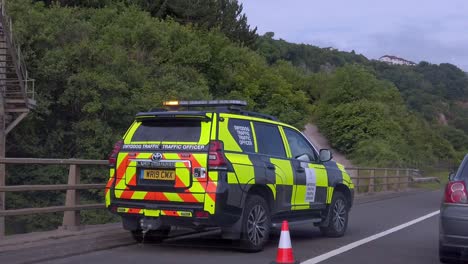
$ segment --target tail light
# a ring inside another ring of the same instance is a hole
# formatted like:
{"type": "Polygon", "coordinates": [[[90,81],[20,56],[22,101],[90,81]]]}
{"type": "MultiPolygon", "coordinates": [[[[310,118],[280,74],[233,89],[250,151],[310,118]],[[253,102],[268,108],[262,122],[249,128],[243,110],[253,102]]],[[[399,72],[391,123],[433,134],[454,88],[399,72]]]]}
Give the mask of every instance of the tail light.
{"type": "Polygon", "coordinates": [[[119,140],[119,141],[115,143],[114,147],[108,158],[108,162],[109,166],[115,166],[117,158],[117,156],[123,145],[123,140],[119,140]]]}
{"type": "Polygon", "coordinates": [[[195,217],[200,218],[207,218],[209,217],[209,213],[206,211],[196,211],[195,213],[195,217]]]}
{"type": "Polygon", "coordinates": [[[227,165],[226,160],[224,156],[224,149],[222,141],[211,141],[209,146],[208,163],[209,167],[211,168],[215,167],[216,168],[224,167],[227,165]]]}
{"type": "Polygon", "coordinates": [[[447,203],[466,204],[468,201],[468,195],[464,181],[452,181],[454,182],[449,182],[446,187],[445,194],[445,202],[447,203]]]}

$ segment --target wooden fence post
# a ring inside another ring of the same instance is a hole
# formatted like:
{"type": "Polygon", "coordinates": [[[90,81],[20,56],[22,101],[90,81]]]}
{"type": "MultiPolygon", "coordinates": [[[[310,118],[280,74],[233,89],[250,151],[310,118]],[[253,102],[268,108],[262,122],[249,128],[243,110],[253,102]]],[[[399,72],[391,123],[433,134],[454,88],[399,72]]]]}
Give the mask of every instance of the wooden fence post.
{"type": "Polygon", "coordinates": [[[396,185],[396,191],[399,191],[400,189],[400,169],[396,169],[396,178],[397,176],[396,180],[397,178],[396,185]]]}
{"type": "Polygon", "coordinates": [[[410,177],[409,170],[410,169],[406,168],[406,173],[405,177],[406,176],[404,185],[405,189],[408,189],[409,185],[410,177]]]}
{"type": "MultiPolygon", "coordinates": [[[[63,219],[62,229],[76,231],[80,229],[80,211],[78,210],[76,211],[65,211],[63,219]]],[[[80,183],[80,170],[78,165],[72,164],[69,169],[68,185],[74,185],[80,183]]],[[[67,190],[65,206],[75,206],[79,204],[79,194],[77,190],[67,190]]]]}
{"type": "Polygon", "coordinates": [[[359,170],[357,167],[356,172],[356,193],[359,193],[359,170]]]}
{"type": "Polygon", "coordinates": [[[375,170],[373,169],[371,169],[371,172],[368,184],[368,192],[370,193],[374,192],[375,174],[375,170]]]}
{"type": "Polygon", "coordinates": [[[383,185],[383,189],[381,190],[386,191],[388,190],[388,171],[386,168],[384,171],[383,185]]]}
{"type": "MultiPolygon", "coordinates": [[[[5,158],[6,141],[5,122],[6,117],[5,108],[5,103],[3,93],[0,96],[0,158],[5,158]]],[[[6,182],[6,165],[2,163],[0,166],[0,186],[5,186],[6,182]]],[[[6,210],[6,198],[4,192],[0,192],[0,210],[6,210]]],[[[5,235],[5,218],[0,216],[0,238],[3,238],[5,235]]],[[[3,49],[0,50],[1,56],[0,56],[3,61],[6,57],[7,50],[3,49]]],[[[0,73],[0,78],[5,79],[6,73],[0,73]]],[[[6,46],[4,43],[0,45],[2,47],[6,46]]],[[[3,85],[5,81],[1,81],[3,85]]],[[[4,10],[2,7],[2,13],[4,10]]],[[[0,91],[2,93],[5,91],[0,91]]],[[[3,5],[3,0],[2,3],[3,5]]]]}

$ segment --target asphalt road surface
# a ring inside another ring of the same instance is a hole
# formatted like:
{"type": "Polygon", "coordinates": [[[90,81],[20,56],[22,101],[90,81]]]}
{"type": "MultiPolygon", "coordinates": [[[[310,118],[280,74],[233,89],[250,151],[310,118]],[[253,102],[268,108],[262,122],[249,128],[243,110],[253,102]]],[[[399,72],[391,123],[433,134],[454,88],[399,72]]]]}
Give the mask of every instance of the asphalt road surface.
{"type": "MultiPolygon", "coordinates": [[[[442,191],[425,191],[406,194],[402,196],[370,201],[363,200],[354,206],[350,214],[348,230],[345,236],[340,238],[326,238],[321,236],[317,228],[310,225],[304,225],[290,228],[293,251],[295,258],[301,262],[309,264],[316,263],[377,263],[381,264],[394,263],[439,263],[438,254],[438,213],[442,191]]],[[[54,264],[95,263],[103,264],[108,263],[195,263],[214,264],[221,263],[225,264],[244,263],[270,263],[275,260],[279,238],[279,232],[270,236],[270,241],[263,252],[255,253],[246,253],[236,250],[236,245],[228,240],[222,240],[216,237],[194,238],[158,244],[138,244],[47,261],[54,264]]]]}

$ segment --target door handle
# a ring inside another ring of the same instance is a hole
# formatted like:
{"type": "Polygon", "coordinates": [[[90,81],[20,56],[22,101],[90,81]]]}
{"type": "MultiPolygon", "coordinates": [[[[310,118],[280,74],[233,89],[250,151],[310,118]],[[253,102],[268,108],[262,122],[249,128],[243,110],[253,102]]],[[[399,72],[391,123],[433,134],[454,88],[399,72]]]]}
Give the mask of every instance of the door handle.
{"type": "Polygon", "coordinates": [[[267,163],[266,168],[270,170],[275,170],[275,166],[272,164],[268,164],[267,163]]]}
{"type": "Polygon", "coordinates": [[[297,168],[296,171],[300,173],[304,173],[305,171],[305,169],[301,167],[297,168]]]}

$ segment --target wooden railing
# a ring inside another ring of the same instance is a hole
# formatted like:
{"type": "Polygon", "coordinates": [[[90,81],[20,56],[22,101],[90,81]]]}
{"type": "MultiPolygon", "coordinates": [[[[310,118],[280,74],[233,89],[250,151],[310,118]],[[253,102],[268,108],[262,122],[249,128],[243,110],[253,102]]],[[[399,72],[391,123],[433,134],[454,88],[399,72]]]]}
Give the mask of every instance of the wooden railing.
{"type": "MultiPolygon", "coordinates": [[[[0,160],[0,164],[45,165],[64,165],[69,166],[68,180],[68,184],[48,185],[26,185],[0,186],[0,193],[34,191],[47,191],[66,190],[65,206],[55,206],[39,208],[10,209],[6,210],[0,210],[0,217],[47,213],[60,212],[64,212],[64,214],[61,228],[69,230],[76,230],[81,225],[80,214],[80,210],[99,209],[105,208],[103,203],[87,204],[81,205],[78,190],[101,189],[105,189],[105,184],[101,183],[95,184],[80,184],[80,166],[98,165],[103,166],[108,164],[107,160],[94,160],[72,159],[42,159],[20,158],[4,158],[0,160]]],[[[5,234],[4,226],[0,226],[0,237],[5,234]]]]}
{"type": "MultiPolygon", "coordinates": [[[[60,159],[42,159],[20,158],[0,158],[0,164],[45,165],[63,165],[68,166],[68,184],[46,185],[26,185],[0,186],[0,193],[35,191],[47,191],[66,190],[65,206],[55,206],[39,208],[31,208],[0,210],[0,217],[15,216],[59,212],[64,212],[61,229],[75,230],[79,228],[81,223],[80,218],[80,210],[101,209],[105,208],[104,203],[86,204],[80,204],[80,198],[77,190],[104,189],[105,183],[80,184],[80,167],[85,166],[96,165],[103,166],[107,166],[107,160],[60,159]]],[[[419,171],[415,169],[403,168],[364,168],[359,167],[355,168],[345,168],[352,177],[357,192],[371,192],[390,189],[399,190],[407,188],[409,183],[414,182],[413,177],[420,177],[419,171]]],[[[0,238],[4,233],[4,227],[0,227],[0,238]]]]}
{"type": "Polygon", "coordinates": [[[355,191],[358,193],[371,193],[377,191],[387,191],[391,190],[398,191],[407,189],[411,183],[428,180],[436,180],[436,178],[427,178],[421,177],[421,173],[420,170],[411,168],[376,168],[356,167],[354,168],[346,168],[346,170],[351,176],[355,185],[355,191]]]}

